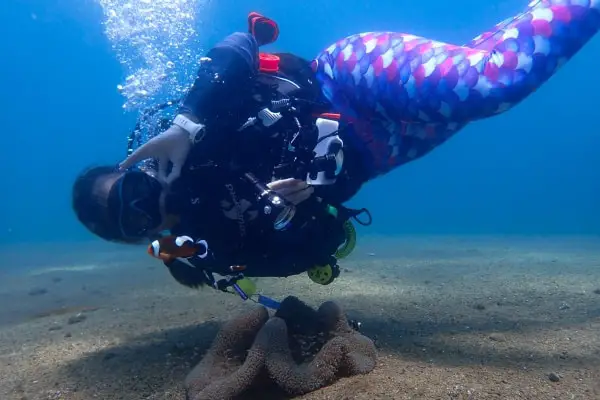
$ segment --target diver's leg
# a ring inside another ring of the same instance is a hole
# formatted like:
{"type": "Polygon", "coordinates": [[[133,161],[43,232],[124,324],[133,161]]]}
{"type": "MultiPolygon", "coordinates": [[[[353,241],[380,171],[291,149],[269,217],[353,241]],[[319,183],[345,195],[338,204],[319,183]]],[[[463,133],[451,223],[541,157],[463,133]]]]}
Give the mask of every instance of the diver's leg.
{"type": "Polygon", "coordinates": [[[279,35],[279,29],[277,23],[273,20],[262,15],[256,12],[251,12],[248,16],[248,32],[254,36],[259,46],[274,43],[277,39],[279,35]]]}
{"type": "Polygon", "coordinates": [[[195,81],[183,100],[179,112],[195,118],[199,122],[207,124],[213,119],[224,118],[239,114],[238,110],[244,110],[243,104],[248,102],[254,77],[258,70],[258,62],[259,53],[257,40],[249,33],[242,33],[238,32],[230,35],[220,42],[208,52],[198,71],[195,81]]]}
{"type": "Polygon", "coordinates": [[[600,30],[600,0],[536,0],[529,5],[526,11],[498,25],[495,30],[481,35],[472,42],[477,47],[471,48],[443,43],[411,35],[386,32],[365,33],[349,37],[334,44],[316,58],[317,76],[327,96],[342,112],[359,117],[367,117],[371,114],[381,114],[397,122],[454,122],[463,123],[496,114],[515,105],[543,83],[600,30]]]}
{"type": "Polygon", "coordinates": [[[396,166],[426,154],[471,121],[491,116],[507,110],[521,101],[547,80],[600,30],[600,0],[537,0],[530,3],[524,12],[497,25],[495,29],[479,36],[470,43],[474,47],[457,46],[407,34],[385,32],[365,33],[349,37],[334,44],[319,55],[313,64],[324,94],[332,103],[338,112],[363,124],[356,137],[358,146],[368,146],[371,160],[366,166],[373,169],[372,176],[386,172],[396,166]],[[419,145],[420,149],[415,149],[410,143],[419,145]]]}

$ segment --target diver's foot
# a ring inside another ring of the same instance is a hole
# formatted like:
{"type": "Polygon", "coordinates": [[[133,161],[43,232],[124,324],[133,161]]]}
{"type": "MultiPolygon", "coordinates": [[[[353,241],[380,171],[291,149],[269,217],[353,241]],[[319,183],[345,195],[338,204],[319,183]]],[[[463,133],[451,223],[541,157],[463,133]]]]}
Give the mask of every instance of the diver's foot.
{"type": "Polygon", "coordinates": [[[248,16],[248,30],[255,38],[259,46],[272,43],[276,41],[279,35],[279,29],[276,22],[256,12],[251,12],[248,16]]]}

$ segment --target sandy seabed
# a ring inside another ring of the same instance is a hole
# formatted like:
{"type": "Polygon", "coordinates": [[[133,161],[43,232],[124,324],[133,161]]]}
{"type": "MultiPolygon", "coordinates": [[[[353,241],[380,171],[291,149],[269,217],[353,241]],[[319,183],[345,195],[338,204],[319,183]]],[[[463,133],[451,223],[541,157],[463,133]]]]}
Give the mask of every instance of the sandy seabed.
{"type": "MultiPolygon", "coordinates": [[[[294,294],[315,307],[327,300],[339,301],[350,317],[362,321],[362,333],[374,339],[379,350],[379,364],[370,375],[342,379],[328,388],[300,397],[307,400],[344,399],[600,399],[600,237],[485,237],[423,236],[390,238],[378,237],[363,239],[352,257],[342,262],[343,273],[330,287],[313,284],[306,275],[283,279],[262,279],[257,282],[263,293],[278,299],[294,294]]],[[[198,291],[179,286],[160,263],[148,258],[143,248],[136,249],[98,245],[50,244],[46,246],[26,246],[0,250],[0,399],[47,399],[184,399],[183,379],[211,343],[221,322],[250,306],[238,297],[205,289],[198,291]]]]}

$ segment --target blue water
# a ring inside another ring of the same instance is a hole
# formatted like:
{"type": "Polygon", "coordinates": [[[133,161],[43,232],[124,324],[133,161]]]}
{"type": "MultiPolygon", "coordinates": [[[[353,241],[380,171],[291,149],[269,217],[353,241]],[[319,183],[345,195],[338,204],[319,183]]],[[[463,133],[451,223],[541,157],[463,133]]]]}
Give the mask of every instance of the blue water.
{"type": "MultiPolygon", "coordinates": [[[[600,98],[600,39],[596,38],[551,80],[522,104],[502,116],[473,124],[431,154],[365,186],[353,204],[372,208],[374,225],[361,233],[399,234],[438,233],[600,234],[600,134],[597,103],[600,98]]],[[[102,8],[90,0],[4,0],[0,6],[0,75],[1,79],[0,118],[2,145],[0,165],[4,181],[0,211],[0,243],[93,240],[77,222],[70,208],[71,185],[82,168],[93,164],[116,163],[124,156],[127,134],[137,115],[123,112],[124,98],[115,90],[129,72],[120,63],[104,33],[102,8]]],[[[461,44],[525,7],[525,0],[483,1],[466,0],[417,2],[405,0],[308,2],[304,0],[266,1],[218,0],[202,6],[196,23],[199,45],[205,48],[234,30],[245,30],[247,13],[255,9],[279,21],[282,33],[273,49],[293,52],[308,58],[341,37],[368,30],[388,30],[412,33],[461,44]]]]}

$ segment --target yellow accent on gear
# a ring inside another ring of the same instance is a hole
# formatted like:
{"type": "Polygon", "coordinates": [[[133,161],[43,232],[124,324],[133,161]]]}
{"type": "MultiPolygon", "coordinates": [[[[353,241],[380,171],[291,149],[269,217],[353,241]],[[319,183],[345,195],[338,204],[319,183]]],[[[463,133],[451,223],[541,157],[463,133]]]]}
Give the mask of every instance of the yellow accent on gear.
{"type": "Polygon", "coordinates": [[[335,278],[334,276],[333,269],[331,265],[319,266],[318,265],[311,268],[307,271],[309,278],[314,282],[323,285],[327,285],[332,282],[335,278]]]}
{"type": "Polygon", "coordinates": [[[351,221],[347,220],[344,224],[344,228],[346,240],[338,249],[335,254],[336,259],[342,259],[346,257],[352,253],[355,248],[357,239],[356,231],[354,226],[351,221]]]}
{"type": "Polygon", "coordinates": [[[257,287],[255,283],[251,280],[247,278],[239,279],[236,283],[245,294],[250,297],[251,296],[257,293],[257,287]]]}

